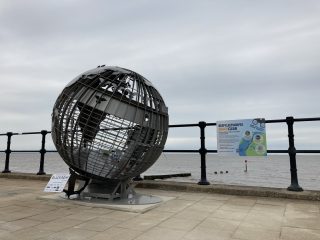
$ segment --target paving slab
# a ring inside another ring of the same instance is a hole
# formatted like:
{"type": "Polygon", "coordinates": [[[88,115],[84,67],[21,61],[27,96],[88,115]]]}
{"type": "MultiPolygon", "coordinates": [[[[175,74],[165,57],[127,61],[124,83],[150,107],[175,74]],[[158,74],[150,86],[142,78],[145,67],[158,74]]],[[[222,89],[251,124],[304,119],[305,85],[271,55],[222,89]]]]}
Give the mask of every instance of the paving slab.
{"type": "MultiPolygon", "coordinates": [[[[42,196],[38,198],[49,201],[55,201],[59,202],[64,203],[68,202],[70,204],[88,206],[86,207],[103,208],[122,211],[135,212],[145,212],[151,209],[156,207],[162,203],[174,199],[174,197],[162,196],[157,196],[153,195],[152,197],[156,197],[160,199],[161,201],[156,203],[146,204],[138,204],[120,203],[116,200],[114,201],[110,201],[106,199],[100,199],[84,200],[68,199],[64,197],[61,196],[64,194],[58,193],[54,194],[51,194],[46,196],[42,196]]],[[[76,219],[80,217],[79,214],[85,215],[86,216],[82,216],[86,218],[90,217],[90,213],[79,213],[73,217],[76,219]]],[[[71,215],[67,217],[71,218],[73,216],[71,215]]]]}
{"type": "Polygon", "coordinates": [[[141,212],[133,212],[128,209],[117,209],[107,208],[101,205],[88,204],[84,205],[67,200],[51,200],[53,194],[43,192],[46,181],[23,179],[12,179],[0,178],[0,240],[27,239],[57,239],[61,240],[74,239],[104,240],[108,239],[141,240],[151,239],[156,240],[162,239],[203,240],[207,239],[232,240],[271,240],[275,239],[293,240],[297,239],[320,240],[320,205],[318,201],[272,198],[252,196],[243,196],[201,192],[197,193],[188,191],[138,188],[138,192],[164,197],[168,200],[141,212]]]}

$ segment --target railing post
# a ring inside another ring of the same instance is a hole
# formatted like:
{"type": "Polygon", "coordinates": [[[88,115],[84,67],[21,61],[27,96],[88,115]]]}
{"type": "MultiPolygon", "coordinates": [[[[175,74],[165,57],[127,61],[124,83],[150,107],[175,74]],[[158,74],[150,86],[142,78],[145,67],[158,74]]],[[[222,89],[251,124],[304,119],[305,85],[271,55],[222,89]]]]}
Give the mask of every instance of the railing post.
{"type": "Polygon", "coordinates": [[[7,149],[5,151],[6,155],[5,166],[4,171],[3,169],[2,173],[10,173],[11,171],[9,169],[9,163],[11,151],[10,146],[11,148],[11,138],[13,134],[12,132],[7,132],[7,149]]]}
{"type": "Polygon", "coordinates": [[[37,175],[45,175],[46,173],[44,171],[44,160],[46,152],[45,146],[46,138],[47,132],[48,134],[47,130],[42,130],[41,133],[42,137],[42,141],[40,153],[40,162],[39,173],[38,171],[37,175]]]}
{"type": "Polygon", "coordinates": [[[200,140],[201,146],[199,150],[199,152],[201,156],[201,178],[198,183],[200,185],[207,185],[211,184],[207,181],[206,172],[206,158],[207,150],[205,147],[205,132],[206,122],[202,121],[199,122],[200,132],[200,140]]]}
{"type": "Polygon", "coordinates": [[[303,189],[299,186],[297,173],[296,160],[296,149],[294,143],[294,133],[293,129],[294,119],[293,117],[286,117],[286,122],[288,126],[288,133],[289,145],[288,152],[290,160],[290,164],[291,180],[291,184],[287,189],[287,190],[292,191],[303,191],[303,189]]]}

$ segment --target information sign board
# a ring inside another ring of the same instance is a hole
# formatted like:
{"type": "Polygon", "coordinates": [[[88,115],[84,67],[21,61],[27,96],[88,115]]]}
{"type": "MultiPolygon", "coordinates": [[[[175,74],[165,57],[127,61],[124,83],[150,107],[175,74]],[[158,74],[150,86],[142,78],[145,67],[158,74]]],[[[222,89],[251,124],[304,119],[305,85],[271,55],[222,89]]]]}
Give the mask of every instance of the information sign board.
{"type": "Polygon", "coordinates": [[[267,156],[266,128],[265,130],[265,119],[261,118],[254,119],[235,120],[223,121],[218,121],[216,127],[217,125],[217,149],[219,155],[226,155],[249,156],[267,156]]]}
{"type": "Polygon", "coordinates": [[[70,174],[60,173],[56,174],[53,174],[51,178],[46,186],[44,190],[44,192],[62,192],[66,184],[67,183],[70,176],[70,174]]]}

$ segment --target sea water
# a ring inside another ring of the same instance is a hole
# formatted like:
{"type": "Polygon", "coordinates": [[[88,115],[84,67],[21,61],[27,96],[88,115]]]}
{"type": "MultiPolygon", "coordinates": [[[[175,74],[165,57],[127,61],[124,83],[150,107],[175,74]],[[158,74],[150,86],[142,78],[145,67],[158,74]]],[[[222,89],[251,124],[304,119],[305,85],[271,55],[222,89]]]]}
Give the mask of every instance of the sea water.
{"type": "MultiPolygon", "coordinates": [[[[254,186],[287,188],[290,184],[290,163],[288,155],[270,155],[266,157],[224,157],[213,154],[207,154],[206,160],[207,180],[211,183],[254,186]],[[245,170],[245,160],[247,160],[247,173],[245,170]]],[[[183,154],[163,153],[154,165],[141,175],[152,175],[182,173],[191,173],[191,177],[185,177],[170,179],[175,181],[194,182],[198,182],[201,176],[200,159],[200,154],[183,154]]],[[[315,190],[320,190],[320,155],[297,155],[297,160],[298,178],[300,186],[304,189],[315,190]]],[[[39,164],[40,154],[36,153],[12,153],[10,157],[10,170],[14,172],[21,172],[36,173],[39,169],[39,164]]],[[[47,173],[68,173],[68,167],[57,153],[46,153],[45,160],[44,171],[47,173]]],[[[2,152],[0,155],[0,169],[4,168],[5,156],[2,152]]]]}

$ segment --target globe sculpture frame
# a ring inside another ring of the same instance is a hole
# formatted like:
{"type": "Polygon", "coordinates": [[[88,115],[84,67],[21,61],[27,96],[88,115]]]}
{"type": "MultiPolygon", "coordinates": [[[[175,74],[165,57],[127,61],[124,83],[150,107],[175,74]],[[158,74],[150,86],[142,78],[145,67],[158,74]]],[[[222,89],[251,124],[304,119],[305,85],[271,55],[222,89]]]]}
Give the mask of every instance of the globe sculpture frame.
{"type": "Polygon", "coordinates": [[[71,175],[66,192],[68,196],[75,194],[85,193],[89,196],[112,199],[120,197],[124,198],[133,190],[129,183],[132,179],[148,169],[158,158],[162,152],[168,135],[168,110],[160,94],[150,81],[137,73],[128,69],[101,65],[78,76],[65,87],[57,99],[53,109],[52,118],[52,138],[59,154],[69,167],[71,175]],[[78,179],[81,183],[76,191],[76,184],[78,179]]]}

